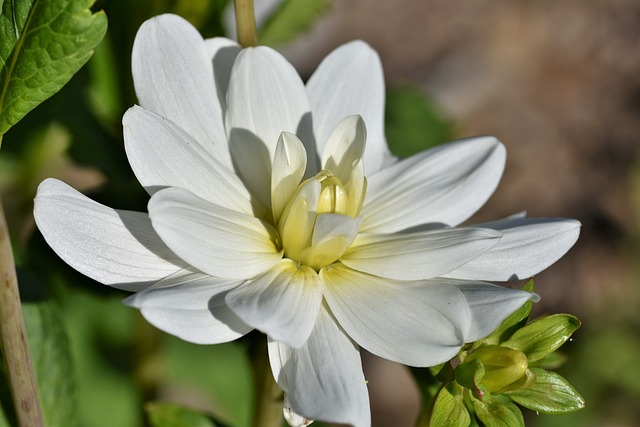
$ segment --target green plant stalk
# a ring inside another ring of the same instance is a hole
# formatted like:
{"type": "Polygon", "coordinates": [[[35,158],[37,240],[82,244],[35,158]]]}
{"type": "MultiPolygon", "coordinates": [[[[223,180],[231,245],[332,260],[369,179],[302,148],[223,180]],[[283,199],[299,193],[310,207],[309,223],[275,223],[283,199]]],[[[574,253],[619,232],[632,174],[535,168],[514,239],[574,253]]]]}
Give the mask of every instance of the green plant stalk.
{"type": "Polygon", "coordinates": [[[283,419],[283,392],[279,387],[273,377],[270,367],[267,349],[266,340],[263,339],[253,345],[252,354],[252,361],[254,381],[254,393],[255,397],[254,401],[253,426],[258,427],[281,427],[283,419]]]}
{"type": "Polygon", "coordinates": [[[234,0],[234,4],[236,17],[237,37],[239,43],[243,48],[257,46],[257,34],[255,17],[253,0],[234,0]]]}
{"type": "Polygon", "coordinates": [[[21,306],[13,254],[8,230],[1,201],[0,202],[0,336],[1,348],[14,404],[17,419],[19,427],[43,427],[44,423],[37,386],[28,346],[21,306]]]}

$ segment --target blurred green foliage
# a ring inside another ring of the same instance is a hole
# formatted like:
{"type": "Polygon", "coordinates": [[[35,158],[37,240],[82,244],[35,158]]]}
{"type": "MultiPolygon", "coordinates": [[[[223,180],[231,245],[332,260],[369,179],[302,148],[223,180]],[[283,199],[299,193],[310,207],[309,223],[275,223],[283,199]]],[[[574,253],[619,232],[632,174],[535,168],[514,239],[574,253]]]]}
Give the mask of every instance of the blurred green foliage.
{"type": "Polygon", "coordinates": [[[219,425],[212,420],[197,412],[186,409],[177,405],[153,402],[145,405],[145,409],[148,415],[150,425],[153,427],[215,427],[219,425]]]}
{"type": "Polygon", "coordinates": [[[271,46],[278,46],[292,40],[296,37],[302,35],[311,28],[318,18],[328,11],[332,3],[332,0],[283,0],[274,14],[270,17],[259,31],[259,40],[260,44],[271,46]]]}
{"type": "Polygon", "coordinates": [[[410,87],[388,89],[386,98],[385,129],[389,146],[393,154],[400,157],[406,157],[451,140],[452,136],[452,125],[439,111],[436,105],[422,92],[410,87]]]}

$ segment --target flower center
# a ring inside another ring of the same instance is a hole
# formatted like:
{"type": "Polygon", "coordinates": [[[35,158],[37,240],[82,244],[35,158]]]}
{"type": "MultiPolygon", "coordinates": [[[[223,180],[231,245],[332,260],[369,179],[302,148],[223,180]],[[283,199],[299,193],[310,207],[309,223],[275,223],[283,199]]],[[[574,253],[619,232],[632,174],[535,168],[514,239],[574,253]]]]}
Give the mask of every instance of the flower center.
{"type": "Polygon", "coordinates": [[[320,194],[317,209],[317,214],[322,214],[324,213],[348,215],[349,202],[347,193],[339,178],[335,177],[331,171],[323,170],[314,177],[321,185],[320,194]]]}
{"type": "Polygon", "coordinates": [[[366,190],[366,180],[363,175],[362,160],[354,163],[346,184],[330,170],[323,170],[311,178],[299,184],[287,204],[277,224],[286,257],[302,264],[318,270],[338,260],[344,253],[355,239],[360,222],[359,215],[366,190]]]}

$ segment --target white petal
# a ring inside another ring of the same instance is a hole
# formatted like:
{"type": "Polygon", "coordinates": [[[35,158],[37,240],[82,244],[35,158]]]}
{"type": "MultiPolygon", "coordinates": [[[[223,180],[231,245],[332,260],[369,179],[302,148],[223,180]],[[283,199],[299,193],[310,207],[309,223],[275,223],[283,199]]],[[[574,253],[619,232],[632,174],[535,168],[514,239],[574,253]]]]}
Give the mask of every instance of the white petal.
{"type": "Polygon", "coordinates": [[[503,233],[503,237],[497,245],[479,257],[451,272],[445,275],[452,278],[503,281],[528,278],[547,268],[565,254],[574,244],[580,234],[580,221],[570,219],[536,218],[517,218],[517,217],[480,225],[498,230],[503,233]]]}
{"type": "Polygon", "coordinates": [[[348,195],[348,214],[351,216],[360,216],[360,212],[363,204],[366,193],[367,182],[365,177],[363,161],[361,159],[355,162],[354,162],[350,177],[348,181],[345,185],[345,189],[348,195]]]}
{"type": "Polygon", "coordinates": [[[481,282],[467,282],[459,281],[453,283],[462,293],[467,300],[471,313],[470,329],[465,337],[465,342],[472,342],[483,338],[495,330],[506,317],[523,305],[526,301],[530,300],[537,302],[540,298],[535,294],[520,290],[516,290],[481,282]]]}
{"type": "Polygon", "coordinates": [[[313,113],[313,125],[319,152],[322,153],[332,131],[345,117],[358,114],[363,117],[367,130],[367,145],[364,156],[366,174],[373,174],[381,168],[385,159],[389,154],[384,133],[385,86],[381,62],[376,52],[363,41],[354,41],[341,46],[326,57],[306,84],[313,113]]]}
{"type": "Polygon", "coordinates": [[[205,45],[213,64],[214,77],[217,89],[217,93],[223,112],[226,108],[226,96],[232,68],[236,58],[241,48],[235,41],[221,37],[217,37],[210,39],[205,39],[205,45]]]}
{"type": "Polygon", "coordinates": [[[336,214],[321,214],[317,216],[313,234],[312,243],[313,247],[323,245],[339,237],[343,239],[346,245],[342,252],[351,244],[357,235],[360,219],[336,214]]]}
{"type": "Polygon", "coordinates": [[[271,164],[280,134],[285,131],[296,134],[305,145],[306,151],[313,154],[307,158],[309,165],[307,172],[312,173],[316,168],[315,145],[312,132],[310,110],[304,85],[294,68],[278,52],[266,47],[244,49],[239,53],[233,66],[227,93],[227,108],[225,117],[231,155],[235,169],[253,194],[264,204],[270,207],[271,183],[271,164]]]}
{"type": "Polygon", "coordinates": [[[368,393],[363,373],[358,349],[335,322],[326,308],[322,306],[314,329],[305,345],[298,349],[273,341],[269,341],[269,356],[272,370],[277,382],[287,395],[288,402],[295,412],[309,419],[318,419],[329,422],[350,424],[356,427],[371,427],[368,393]]]}
{"type": "MultiPolygon", "coordinates": [[[[276,51],[267,47],[255,47],[241,50],[237,57],[233,67],[227,94],[226,128],[230,138],[235,129],[245,129],[256,135],[267,148],[269,153],[269,159],[273,158],[277,142],[281,132],[287,131],[298,135],[307,148],[311,142],[306,137],[310,129],[306,129],[310,121],[310,109],[304,85],[294,68],[276,51]]],[[[315,153],[315,146],[313,150],[306,149],[308,153],[315,153]]]]}
{"type": "Polygon", "coordinates": [[[156,327],[189,342],[200,344],[217,344],[234,340],[250,332],[253,328],[244,323],[225,303],[225,297],[230,289],[237,287],[242,281],[232,281],[215,278],[195,270],[183,270],[164,279],[147,289],[128,298],[124,302],[129,305],[140,309],[144,317],[156,327]]]}
{"type": "Polygon", "coordinates": [[[412,366],[430,366],[449,360],[457,354],[469,329],[470,314],[467,302],[459,290],[444,279],[435,279],[420,281],[398,281],[361,273],[337,263],[320,271],[320,276],[325,288],[325,298],[335,317],[350,337],[367,350],[383,358],[412,366]]]}
{"type": "Polygon", "coordinates": [[[193,138],[169,120],[139,107],[132,107],[125,114],[123,119],[125,146],[129,161],[138,179],[151,195],[162,188],[169,187],[178,187],[186,189],[198,196],[226,208],[249,214],[254,212],[251,202],[251,195],[234,172],[215,159],[211,154],[196,143],[193,138]]]}
{"type": "Polygon", "coordinates": [[[425,224],[436,224],[454,226],[466,220],[483,205],[496,188],[503,171],[506,156],[504,146],[493,137],[482,137],[458,141],[431,149],[395,163],[369,178],[366,199],[362,210],[363,222],[361,231],[384,233],[389,233],[425,224]]]}
{"type": "Polygon", "coordinates": [[[312,234],[316,220],[316,208],[319,196],[321,184],[314,179],[310,179],[304,184],[296,194],[294,200],[286,207],[279,224],[280,235],[288,256],[295,256],[291,254],[298,254],[306,248],[310,243],[312,234]]]}
{"type": "Polygon", "coordinates": [[[336,214],[322,214],[317,217],[314,229],[312,241],[312,246],[302,251],[300,254],[294,255],[296,260],[304,264],[317,268],[328,265],[336,261],[347,249],[356,237],[360,219],[336,214]]]}
{"type": "Polygon", "coordinates": [[[383,235],[378,234],[374,235],[360,234],[347,253],[340,259],[344,264],[356,270],[384,277],[401,280],[415,280],[433,278],[449,272],[480,256],[498,243],[502,233],[490,229],[474,228],[453,228],[414,233],[383,235]]]}
{"type": "Polygon", "coordinates": [[[178,271],[185,265],[162,241],[152,227],[147,214],[127,211],[117,211],[97,203],[91,200],[64,183],[54,179],[47,179],[40,184],[35,200],[34,214],[37,226],[47,242],[64,261],[83,274],[101,283],[129,291],[138,291],[161,279],[178,271]]]}
{"type": "Polygon", "coordinates": [[[249,279],[273,267],[282,258],[282,251],[275,245],[276,233],[273,227],[254,217],[226,209],[208,202],[183,189],[169,187],[154,194],[149,203],[149,215],[154,228],[171,249],[187,262],[202,271],[216,277],[231,279],[249,279]]]}
{"type": "Polygon", "coordinates": [[[273,214],[276,222],[279,221],[281,215],[286,205],[294,193],[300,183],[305,171],[307,160],[306,152],[302,143],[295,135],[288,132],[283,132],[279,138],[273,161],[273,166],[271,180],[271,197],[273,214]]]}
{"type": "Polygon", "coordinates": [[[366,128],[361,116],[357,115],[348,117],[340,122],[330,136],[326,146],[323,151],[322,162],[322,169],[328,169],[341,180],[343,184],[346,184],[350,178],[355,162],[361,159],[365,148],[366,136],[366,128]]]}
{"type": "Polygon", "coordinates": [[[236,314],[248,324],[268,335],[273,339],[297,348],[301,347],[309,337],[315,323],[322,300],[322,291],[317,273],[312,269],[287,259],[282,259],[275,267],[252,280],[246,282],[229,293],[226,298],[227,303],[236,314]]]}
{"type": "Polygon", "coordinates": [[[140,105],[146,109],[168,118],[186,131],[203,147],[221,160],[229,158],[221,106],[218,98],[211,58],[202,38],[196,29],[185,20],[175,15],[165,14],[150,19],[141,26],[135,38],[132,55],[132,70],[136,92],[140,105]]]}

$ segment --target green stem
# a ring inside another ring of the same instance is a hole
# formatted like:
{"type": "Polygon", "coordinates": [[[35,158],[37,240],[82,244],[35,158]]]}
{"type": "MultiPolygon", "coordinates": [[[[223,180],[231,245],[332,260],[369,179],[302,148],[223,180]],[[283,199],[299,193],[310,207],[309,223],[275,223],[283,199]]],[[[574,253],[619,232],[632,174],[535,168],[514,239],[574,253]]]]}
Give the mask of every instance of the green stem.
{"type": "Polygon", "coordinates": [[[5,363],[18,423],[22,427],[40,427],[44,426],[39,397],[27,341],[22,313],[14,261],[10,239],[2,205],[0,200],[0,335],[3,357],[5,363]]]}
{"type": "Polygon", "coordinates": [[[236,17],[237,35],[239,44],[243,47],[252,47],[257,45],[257,34],[253,0],[234,0],[235,13],[236,17]]]}
{"type": "Polygon", "coordinates": [[[254,392],[255,396],[253,420],[252,425],[256,427],[281,427],[283,419],[283,393],[274,379],[270,367],[267,349],[266,340],[260,339],[253,347],[252,356],[254,380],[254,392]]]}

